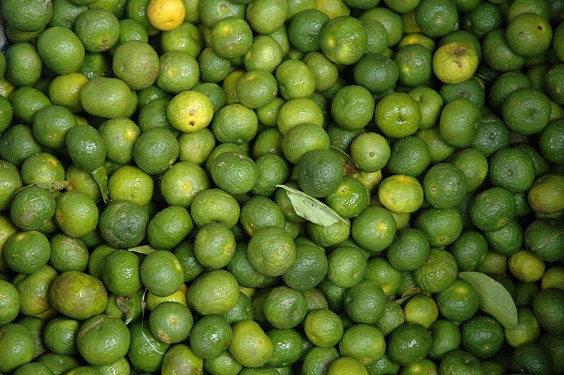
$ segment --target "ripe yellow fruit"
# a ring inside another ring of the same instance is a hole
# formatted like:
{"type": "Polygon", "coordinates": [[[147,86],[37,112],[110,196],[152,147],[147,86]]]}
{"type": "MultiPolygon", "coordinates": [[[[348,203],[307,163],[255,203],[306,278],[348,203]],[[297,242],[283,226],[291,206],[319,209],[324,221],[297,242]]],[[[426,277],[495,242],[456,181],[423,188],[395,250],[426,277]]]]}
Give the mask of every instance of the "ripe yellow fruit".
{"type": "Polygon", "coordinates": [[[175,29],[183,23],[185,16],[186,10],[182,0],[151,0],[147,7],[147,15],[150,23],[157,29],[165,31],[175,29]]]}
{"type": "Polygon", "coordinates": [[[438,48],[433,57],[433,70],[438,79],[445,83],[453,84],[465,81],[474,75],[479,63],[479,58],[475,49],[469,44],[461,42],[449,42],[438,48]]]}

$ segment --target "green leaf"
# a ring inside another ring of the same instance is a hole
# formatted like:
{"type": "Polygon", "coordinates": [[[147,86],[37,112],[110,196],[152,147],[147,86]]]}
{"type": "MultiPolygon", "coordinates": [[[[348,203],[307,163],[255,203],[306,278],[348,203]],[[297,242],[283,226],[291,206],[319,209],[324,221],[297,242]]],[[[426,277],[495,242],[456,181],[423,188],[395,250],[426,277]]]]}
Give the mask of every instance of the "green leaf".
{"type": "Polygon", "coordinates": [[[59,191],[64,189],[69,185],[69,181],[51,181],[53,182],[39,183],[38,182],[37,186],[44,188],[51,192],[54,192],[59,191]]]}
{"type": "Polygon", "coordinates": [[[151,253],[157,251],[149,245],[142,245],[144,246],[140,246],[129,248],[128,251],[137,253],[144,254],[146,255],[151,253]]]}
{"type": "Polygon", "coordinates": [[[414,296],[420,294],[422,290],[418,287],[408,288],[402,295],[401,298],[394,301],[396,303],[400,305],[402,305],[405,303],[414,296]]]}
{"type": "Polygon", "coordinates": [[[461,272],[458,276],[462,279],[468,281],[478,292],[480,296],[480,309],[489,314],[500,322],[505,328],[512,329],[516,327],[518,323],[517,310],[514,300],[503,285],[485,274],[478,272],[461,272]]]}
{"type": "Polygon", "coordinates": [[[106,169],[102,166],[89,173],[93,176],[99,187],[104,203],[108,203],[108,177],[106,169]]]}
{"type": "Polygon", "coordinates": [[[116,304],[120,310],[124,315],[123,321],[126,325],[136,320],[142,315],[143,307],[142,294],[137,292],[131,295],[117,296],[116,299],[116,304]]]}
{"type": "Polygon", "coordinates": [[[345,219],[344,219],[333,210],[322,202],[299,190],[294,189],[285,185],[277,185],[277,187],[283,188],[286,192],[291,202],[294,209],[299,216],[309,221],[322,226],[329,226],[341,222],[346,223],[345,219]]]}

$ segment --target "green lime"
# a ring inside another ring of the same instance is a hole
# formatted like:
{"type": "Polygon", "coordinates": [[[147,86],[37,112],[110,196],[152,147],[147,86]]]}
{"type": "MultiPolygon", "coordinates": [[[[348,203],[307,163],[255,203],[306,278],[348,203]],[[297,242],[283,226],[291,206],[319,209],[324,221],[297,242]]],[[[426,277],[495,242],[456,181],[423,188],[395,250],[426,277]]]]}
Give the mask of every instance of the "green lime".
{"type": "Polygon", "coordinates": [[[70,355],[66,355],[50,352],[48,352],[43,355],[39,357],[37,362],[44,364],[55,374],[60,373],[64,373],[73,369],[79,367],[79,362],[74,356],[70,355]]]}
{"type": "Polygon", "coordinates": [[[271,286],[277,282],[279,278],[272,276],[267,276],[260,273],[253,267],[248,258],[248,242],[239,242],[232,260],[227,266],[226,269],[235,277],[237,281],[242,287],[251,288],[263,288],[271,286]]]}
{"type": "Polygon", "coordinates": [[[301,157],[297,166],[298,170],[298,182],[302,190],[306,193],[315,197],[324,197],[335,191],[338,187],[343,177],[344,171],[342,164],[338,156],[332,150],[316,149],[307,152],[301,157]]]}
{"type": "Polygon", "coordinates": [[[263,303],[263,312],[266,320],[274,327],[280,329],[289,329],[298,325],[305,317],[307,313],[307,303],[305,298],[301,291],[285,286],[278,286],[271,289],[268,293],[263,303]]]}
{"type": "Polygon", "coordinates": [[[560,221],[552,219],[542,219],[540,220],[535,220],[526,227],[525,232],[525,246],[543,261],[556,261],[562,258],[560,247],[562,241],[562,237],[560,233],[563,224],[560,221]]]}
{"type": "Polygon", "coordinates": [[[143,260],[140,265],[139,271],[142,284],[152,293],[158,296],[163,297],[174,293],[182,286],[184,279],[184,275],[181,264],[173,253],[165,250],[158,250],[147,255],[143,260]]]}
{"type": "Polygon", "coordinates": [[[61,274],[54,279],[49,289],[49,300],[54,308],[58,311],[67,316],[75,319],[84,320],[101,313],[104,311],[107,303],[107,292],[103,282],[83,272],[75,271],[68,271],[61,274]]]}
{"type": "Polygon", "coordinates": [[[307,339],[318,347],[325,348],[330,348],[337,344],[342,337],[344,330],[342,321],[337,314],[330,310],[322,308],[310,311],[306,316],[304,322],[304,329],[307,339]]]}
{"type": "Polygon", "coordinates": [[[211,29],[211,45],[215,52],[220,56],[229,59],[243,57],[250,48],[252,44],[252,30],[247,21],[241,18],[231,17],[226,17],[216,22],[211,29]]]}
{"type": "Polygon", "coordinates": [[[350,16],[341,16],[330,20],[324,25],[319,36],[319,40],[320,48],[327,57],[336,64],[351,65],[358,61],[362,57],[367,46],[367,33],[363,23],[360,20],[350,16]]]}
{"type": "Polygon", "coordinates": [[[424,264],[430,253],[430,249],[429,242],[423,232],[414,228],[406,228],[397,232],[397,236],[386,251],[386,256],[391,265],[395,268],[401,271],[410,271],[415,270],[424,264]]]}
{"type": "Polygon", "coordinates": [[[161,341],[151,333],[149,324],[142,324],[142,322],[137,322],[129,325],[130,339],[129,349],[127,351],[127,358],[132,367],[144,372],[151,372],[158,371],[161,367],[165,354],[170,347],[170,344],[167,344],[161,341]]]}
{"type": "Polygon", "coordinates": [[[400,48],[394,55],[394,60],[398,67],[399,74],[398,78],[398,82],[403,85],[410,87],[417,87],[429,82],[432,76],[432,52],[424,46],[419,44],[412,44],[400,48]]]}
{"type": "Polygon", "coordinates": [[[272,196],[277,189],[278,185],[285,183],[288,179],[290,172],[288,162],[282,157],[276,154],[267,153],[258,157],[256,160],[256,164],[258,172],[257,182],[251,190],[252,193],[258,196],[272,196]]]}
{"type": "Polygon", "coordinates": [[[190,347],[196,356],[205,360],[216,358],[227,349],[231,342],[233,337],[233,330],[225,318],[220,315],[209,315],[203,317],[195,323],[190,332],[190,347]]]}
{"type": "Polygon", "coordinates": [[[452,164],[463,173],[467,184],[467,191],[472,192],[482,185],[486,178],[489,169],[488,162],[484,154],[483,154],[478,150],[474,148],[466,148],[453,154],[448,160],[452,164]]]}
{"type": "Polygon", "coordinates": [[[508,23],[506,32],[507,42],[510,48],[518,54],[525,57],[532,57],[541,54],[547,50],[551,43],[553,31],[549,21],[545,18],[537,14],[527,12],[517,16],[508,23]]]}
{"type": "Polygon", "coordinates": [[[147,225],[149,220],[147,211],[142,207],[130,200],[122,200],[120,201],[112,201],[106,206],[100,215],[99,226],[100,233],[102,237],[108,245],[118,248],[128,249],[137,245],[145,238],[147,225]]]}
{"type": "Polygon", "coordinates": [[[237,81],[237,96],[241,104],[248,108],[255,109],[267,105],[277,96],[278,90],[276,79],[274,77],[271,73],[266,71],[257,69],[246,73],[237,81]]]}
{"type": "Polygon", "coordinates": [[[5,74],[6,78],[12,83],[17,86],[22,86],[31,85],[38,81],[41,75],[42,61],[36,47],[30,43],[26,42],[20,42],[14,44],[7,49],[5,53],[5,62],[6,60],[5,74]]]}
{"type": "Polygon", "coordinates": [[[115,170],[111,175],[108,181],[108,191],[110,199],[115,200],[130,200],[141,206],[145,206],[151,201],[153,193],[153,188],[154,184],[151,176],[135,166],[125,165],[115,170]]]}
{"type": "MultiPolygon", "coordinates": [[[[278,34],[274,33],[267,35],[259,35],[255,37],[250,48],[243,57],[243,63],[247,71],[250,71],[258,69],[264,70],[268,72],[273,73],[283,59],[283,53],[282,46],[276,38],[278,34]]],[[[289,44],[287,34],[284,34],[285,42],[289,44]]],[[[279,28],[279,31],[286,30],[285,26],[279,28]]]]}
{"type": "Polygon", "coordinates": [[[441,114],[439,125],[439,134],[447,143],[453,146],[461,148],[467,147],[471,145],[476,135],[477,128],[481,118],[480,109],[476,104],[469,100],[460,98],[452,100],[445,105],[441,114]]]}
{"type": "Polygon", "coordinates": [[[553,366],[555,372],[561,371],[564,367],[562,360],[563,342],[561,336],[548,333],[543,333],[540,337],[539,342],[550,354],[552,358],[553,366]]]}
{"type": "Polygon", "coordinates": [[[179,154],[179,146],[175,135],[171,130],[164,128],[153,128],[142,132],[135,142],[132,155],[136,165],[145,172],[149,174],[159,174],[165,172],[176,160],[179,154]]]}
{"type": "Polygon", "coordinates": [[[444,36],[454,29],[456,24],[459,22],[458,17],[458,11],[454,1],[449,1],[443,2],[435,0],[422,0],[419,6],[415,10],[415,19],[420,28],[423,33],[432,38],[444,36]]]}
{"type": "Polygon", "coordinates": [[[379,202],[393,213],[404,214],[408,214],[416,211],[422,206],[424,198],[424,190],[418,180],[411,176],[397,175],[392,175],[381,181],[378,187],[378,196],[379,202]]]}
{"type": "MultiPolygon", "coordinates": [[[[211,130],[216,139],[219,143],[227,143],[244,144],[250,142],[256,136],[258,128],[258,117],[252,109],[253,107],[248,107],[241,104],[228,104],[216,112],[211,123],[211,130]]],[[[258,89],[249,89],[249,93],[256,93],[258,89]]]]}
{"type": "Polygon", "coordinates": [[[202,167],[194,162],[190,161],[180,161],[173,164],[162,176],[160,183],[161,192],[165,200],[169,205],[180,206],[184,208],[190,208],[196,196],[199,192],[204,191],[208,188],[210,183],[209,178],[202,167]]]}
{"type": "Polygon", "coordinates": [[[421,120],[421,112],[418,103],[409,95],[405,93],[394,92],[386,95],[376,104],[375,111],[375,116],[376,126],[387,136],[395,138],[402,138],[415,133],[419,128],[421,120]]]}
{"type": "Polygon", "coordinates": [[[480,151],[485,157],[489,157],[498,150],[508,147],[510,142],[509,135],[510,137],[509,130],[502,120],[492,114],[483,116],[474,139],[472,146],[480,151]]]}
{"type": "Polygon", "coordinates": [[[389,246],[393,241],[396,233],[397,227],[395,220],[390,211],[383,207],[371,206],[366,209],[352,221],[351,234],[354,240],[365,249],[374,252],[380,252],[389,246]]]}
{"type": "Polygon", "coordinates": [[[80,39],[87,51],[96,52],[102,52],[108,50],[119,41],[119,21],[117,17],[109,11],[104,9],[90,9],[77,17],[74,26],[74,31],[80,39]]]}
{"type": "Polygon", "coordinates": [[[217,358],[212,359],[204,360],[204,368],[209,374],[216,375],[224,374],[229,375],[236,375],[240,373],[243,368],[241,364],[237,362],[231,353],[227,350],[220,354],[217,358]]]}
{"type": "Polygon", "coordinates": [[[456,279],[458,271],[456,261],[452,255],[445,250],[437,248],[432,248],[429,256],[423,265],[414,271],[414,277],[417,284],[422,290],[427,292],[436,293],[443,291],[452,286],[456,279]]]}
{"type": "Polygon", "coordinates": [[[442,316],[454,322],[461,322],[469,319],[475,314],[478,309],[480,301],[479,295],[475,288],[466,281],[457,279],[453,284],[446,289],[440,292],[437,296],[437,303],[442,316]]]}
{"type": "Polygon", "coordinates": [[[200,69],[197,61],[189,52],[174,50],[166,52],[159,56],[160,67],[155,82],[158,87],[169,93],[176,94],[193,89],[196,85],[200,76],[200,69]]]}
{"type": "Polygon", "coordinates": [[[125,323],[118,319],[102,314],[91,317],[82,323],[76,335],[76,345],[79,353],[87,362],[93,365],[108,365],[114,363],[126,354],[130,343],[130,334],[125,323]]]}
{"type": "Polygon", "coordinates": [[[508,128],[522,135],[528,135],[540,132],[547,126],[550,120],[550,99],[541,91],[531,88],[520,88],[510,93],[502,105],[502,113],[503,119],[508,128]],[[529,116],[529,114],[534,112],[535,116],[529,116]]]}
{"type": "Polygon", "coordinates": [[[10,323],[15,320],[18,315],[20,311],[20,298],[17,291],[16,287],[12,284],[5,280],[0,280],[0,292],[4,298],[0,301],[0,305],[2,308],[0,315],[0,323],[3,325],[10,323]]]}
{"type": "Polygon", "coordinates": [[[223,315],[229,324],[244,320],[253,320],[254,316],[253,306],[251,299],[247,295],[240,291],[238,300],[235,306],[234,306],[226,312],[223,315]]]}
{"type": "Polygon", "coordinates": [[[548,288],[541,291],[535,298],[533,304],[533,309],[536,317],[542,327],[551,334],[561,335],[564,330],[564,326],[563,321],[558,314],[554,315],[554,314],[564,303],[564,294],[562,290],[554,288],[548,288]]]}
{"type": "Polygon", "coordinates": [[[116,78],[102,77],[98,77],[87,82],[80,91],[80,102],[86,112],[95,116],[111,118],[123,117],[129,110],[132,99],[131,91],[127,84],[121,80],[116,78]]]}
{"type": "Polygon", "coordinates": [[[11,281],[18,291],[20,299],[20,312],[25,315],[30,316],[40,316],[46,318],[55,311],[51,309],[53,305],[50,301],[49,296],[49,287],[58,275],[56,271],[49,265],[44,265],[32,273],[26,274],[20,273],[11,281]]]}
{"type": "Polygon", "coordinates": [[[197,233],[194,245],[194,253],[200,264],[209,269],[218,269],[227,265],[233,257],[236,248],[236,244],[234,234],[225,224],[219,223],[210,223],[200,228],[197,233]]]}
{"type": "Polygon", "coordinates": [[[237,303],[239,294],[239,284],[233,275],[225,270],[221,269],[219,270],[212,270],[201,275],[192,283],[188,293],[188,301],[191,309],[198,313],[203,315],[218,314],[224,313],[233,307],[237,303]]]}
{"type": "Polygon", "coordinates": [[[61,26],[53,26],[42,32],[37,40],[37,50],[43,62],[49,69],[58,74],[67,74],[76,72],[81,66],[83,62],[85,54],[85,49],[77,35],[69,28],[61,26]]]}
{"type": "Polygon", "coordinates": [[[339,351],[342,356],[355,358],[356,359],[366,366],[373,364],[386,352],[386,345],[384,336],[380,330],[373,326],[365,324],[357,324],[348,328],[344,331],[343,336],[339,343],[339,351]]]}
{"type": "Polygon", "coordinates": [[[461,324],[462,342],[462,348],[477,358],[482,359],[490,358],[500,350],[504,342],[503,328],[496,320],[488,316],[477,316],[461,324]]]}
{"type": "Polygon", "coordinates": [[[5,241],[3,252],[4,258],[7,266],[12,270],[19,273],[32,273],[38,270],[49,261],[51,251],[49,241],[45,235],[40,232],[33,230],[17,232],[5,241]]]}
{"type": "Polygon", "coordinates": [[[159,73],[159,59],[155,50],[146,42],[139,40],[129,40],[118,45],[113,54],[112,65],[112,69],[115,76],[123,81],[133,90],[139,90],[144,89],[152,85],[156,80],[159,73]]]}
{"type": "Polygon", "coordinates": [[[343,288],[349,288],[359,283],[366,276],[367,261],[361,250],[355,247],[349,246],[341,246],[331,251],[331,252],[327,257],[328,265],[327,278],[336,285],[343,288]]]}
{"type": "Polygon", "coordinates": [[[78,238],[74,238],[61,233],[57,233],[48,240],[51,245],[51,257],[49,258],[49,262],[58,272],[73,271],[84,271],[88,265],[88,260],[90,256],[88,249],[84,243],[78,238]]]}
{"type": "Polygon", "coordinates": [[[395,142],[391,146],[390,157],[387,166],[391,173],[398,175],[404,175],[413,177],[417,177],[424,172],[431,161],[431,156],[427,144],[420,138],[413,135],[402,138],[395,142]]]}
{"type": "Polygon", "coordinates": [[[519,251],[523,245],[523,229],[519,223],[515,220],[513,220],[504,227],[494,231],[488,231],[484,232],[484,236],[485,236],[492,251],[493,250],[500,254],[509,256],[519,251]]]}
{"type": "Polygon", "coordinates": [[[518,323],[516,327],[511,329],[504,328],[504,333],[507,343],[514,348],[519,346],[528,342],[534,342],[538,340],[541,332],[540,325],[534,314],[532,308],[523,306],[517,308],[518,319],[518,323]]]}
{"type": "Polygon", "coordinates": [[[303,123],[312,123],[323,127],[324,121],[324,117],[322,108],[312,98],[298,98],[290,99],[283,103],[278,110],[276,125],[282,134],[286,135],[290,129],[303,123]]]}
{"type": "Polygon", "coordinates": [[[188,240],[183,240],[173,251],[173,253],[177,258],[181,265],[184,275],[184,282],[188,282],[193,280],[204,272],[204,268],[197,260],[194,253],[193,249],[194,245],[192,241],[188,240]]]}
{"type": "Polygon", "coordinates": [[[291,366],[301,358],[304,345],[302,337],[295,329],[278,329],[274,328],[266,333],[272,342],[274,350],[271,358],[267,363],[268,365],[273,366],[282,367],[291,366]]]}
{"type": "MultiPolygon", "coordinates": [[[[17,124],[8,128],[2,135],[0,139],[0,144],[3,148],[0,148],[0,156],[3,162],[12,164],[18,167],[24,162],[26,158],[35,154],[41,152],[41,146],[33,137],[31,128],[23,124],[17,124]]],[[[2,168],[5,170],[9,168],[2,168]]]]}
{"type": "Polygon", "coordinates": [[[460,169],[449,163],[439,163],[432,166],[427,172],[424,177],[423,186],[425,197],[431,206],[442,209],[453,208],[459,205],[464,198],[467,192],[467,184],[465,176],[460,169]]]}
{"type": "Polygon", "coordinates": [[[413,323],[405,323],[393,330],[388,339],[387,348],[386,354],[387,353],[391,360],[402,366],[406,366],[425,357],[431,348],[432,340],[431,335],[426,328],[419,324],[413,323]]]}
{"type": "Polygon", "coordinates": [[[11,372],[15,370],[20,366],[32,361],[35,348],[35,342],[31,332],[23,325],[16,323],[8,323],[0,327],[0,353],[2,354],[2,358],[4,359],[0,365],[0,371],[5,372],[11,372]]]}
{"type": "Polygon", "coordinates": [[[147,228],[147,238],[152,247],[159,250],[170,250],[178,246],[181,242],[192,230],[194,225],[187,209],[179,206],[168,206],[154,215],[149,222],[147,228]]]}
{"type": "Polygon", "coordinates": [[[375,281],[367,279],[361,281],[351,288],[345,289],[343,302],[345,311],[348,317],[355,323],[374,324],[378,322],[384,315],[386,307],[386,296],[381,286],[375,281]]]}
{"type": "Polygon", "coordinates": [[[459,374],[480,374],[482,370],[480,361],[476,357],[469,353],[461,350],[453,350],[450,352],[445,354],[440,363],[439,367],[439,371],[446,373],[459,374]]]}
{"type": "Polygon", "coordinates": [[[382,94],[387,92],[395,87],[399,77],[399,69],[393,60],[382,54],[371,53],[363,56],[354,66],[353,74],[356,83],[366,88],[373,94],[382,94]]]}
{"type": "Polygon", "coordinates": [[[481,39],[489,32],[502,26],[504,20],[502,11],[500,10],[498,6],[492,3],[487,2],[485,3],[481,3],[475,8],[464,14],[462,22],[463,28],[473,33],[477,38],[481,39]]]}
{"type": "Polygon", "coordinates": [[[61,149],[65,144],[65,136],[71,128],[77,125],[76,117],[72,114],[70,110],[62,106],[56,105],[50,105],[39,110],[34,117],[32,127],[33,133],[38,142],[47,147],[55,149],[61,149]]]}
{"type": "Polygon", "coordinates": [[[326,197],[326,201],[329,206],[343,218],[350,218],[358,216],[364,209],[368,207],[370,199],[369,192],[361,181],[355,178],[349,176],[345,176],[336,190],[326,197]]]}
{"type": "Polygon", "coordinates": [[[14,370],[14,374],[19,375],[35,374],[44,375],[49,375],[53,373],[46,364],[35,362],[30,362],[20,366],[15,372],[14,370]]]}
{"type": "Polygon", "coordinates": [[[335,94],[331,103],[331,114],[333,119],[337,125],[343,128],[351,130],[364,128],[369,123],[372,118],[375,105],[370,91],[365,87],[358,85],[350,85],[342,88],[335,94]]]}
{"type": "Polygon", "coordinates": [[[552,372],[552,359],[550,353],[547,352],[543,346],[538,343],[530,342],[532,343],[525,343],[513,351],[510,364],[513,371],[520,372],[532,372],[540,374],[548,374],[552,372]]]}
{"type": "Polygon", "coordinates": [[[223,190],[215,188],[211,189],[206,189],[201,191],[196,194],[190,207],[190,214],[194,223],[197,227],[201,227],[209,223],[216,222],[221,222],[231,228],[239,221],[240,211],[240,207],[234,196],[223,190]]]}
{"type": "Polygon", "coordinates": [[[296,257],[296,246],[291,236],[282,228],[275,226],[268,226],[258,229],[249,242],[248,253],[249,260],[253,267],[260,273],[269,276],[278,276],[283,274],[289,270],[295,261],[296,257]]]}
{"type": "Polygon", "coordinates": [[[350,155],[360,170],[364,171],[373,172],[380,170],[386,166],[390,158],[391,152],[389,144],[383,136],[374,132],[364,132],[364,133],[357,135],[350,144],[350,155]]]}
{"type": "Polygon", "coordinates": [[[216,144],[216,141],[211,131],[207,128],[191,133],[184,133],[179,136],[178,141],[180,149],[179,154],[179,161],[191,161],[202,166],[207,159],[216,144]]]}
{"type": "Polygon", "coordinates": [[[432,337],[432,344],[428,354],[430,358],[435,360],[443,358],[447,353],[460,347],[461,339],[461,335],[459,327],[452,321],[444,319],[440,319],[435,321],[430,328],[430,332],[432,337]]]}
{"type": "Polygon", "coordinates": [[[249,157],[240,153],[232,152],[223,152],[213,159],[211,167],[211,176],[216,185],[230,194],[241,194],[249,192],[254,186],[258,178],[258,171],[255,162],[249,157]]]}
{"type": "Polygon", "coordinates": [[[275,31],[285,23],[288,6],[286,1],[279,0],[277,1],[261,0],[256,2],[250,2],[246,10],[246,17],[249,22],[251,27],[256,33],[267,34],[275,31]]]}
{"type": "Polygon", "coordinates": [[[510,191],[500,187],[492,187],[481,192],[475,196],[470,208],[470,217],[473,223],[481,230],[497,230],[503,228],[512,220],[515,213],[515,201],[510,191]]]}
{"type": "Polygon", "coordinates": [[[247,320],[236,322],[233,326],[233,338],[229,346],[229,351],[238,362],[247,367],[259,367],[267,363],[273,355],[273,343],[260,326],[255,321],[247,320]]]}
{"type": "Polygon", "coordinates": [[[439,315],[439,309],[434,299],[429,296],[422,294],[418,294],[409,299],[404,306],[404,318],[406,323],[417,323],[422,325],[427,328],[430,328],[432,324],[436,321],[439,315]]]}
{"type": "Polygon", "coordinates": [[[541,133],[539,140],[539,147],[543,157],[548,161],[552,163],[562,163],[562,159],[561,155],[563,142],[561,136],[560,131],[563,127],[564,121],[559,120],[555,120],[550,122],[547,127],[545,127],[541,133]]]}
{"type": "Polygon", "coordinates": [[[457,240],[451,244],[449,249],[452,255],[454,256],[460,271],[470,271],[476,269],[482,259],[485,255],[488,249],[488,244],[484,235],[477,231],[471,230],[464,230],[457,240]]]}
{"type": "Polygon", "coordinates": [[[56,202],[51,192],[43,188],[36,185],[31,185],[15,194],[12,200],[10,210],[10,217],[13,224],[23,230],[40,230],[46,222],[52,218],[55,213],[56,202]]]}
{"type": "Polygon", "coordinates": [[[279,91],[280,95],[286,100],[301,98],[306,98],[312,95],[315,90],[315,77],[312,71],[307,64],[299,60],[286,60],[277,67],[275,73],[275,77],[278,83],[279,91]]]}
{"type": "Polygon", "coordinates": [[[385,304],[384,314],[380,317],[376,323],[376,327],[387,337],[393,330],[401,325],[405,322],[403,309],[400,305],[391,300],[387,300],[385,304]]]}
{"type": "Polygon", "coordinates": [[[140,274],[140,260],[136,254],[128,251],[119,249],[113,252],[106,257],[102,271],[102,280],[107,289],[112,293],[119,296],[122,295],[129,295],[138,291],[142,286],[140,274]]]}

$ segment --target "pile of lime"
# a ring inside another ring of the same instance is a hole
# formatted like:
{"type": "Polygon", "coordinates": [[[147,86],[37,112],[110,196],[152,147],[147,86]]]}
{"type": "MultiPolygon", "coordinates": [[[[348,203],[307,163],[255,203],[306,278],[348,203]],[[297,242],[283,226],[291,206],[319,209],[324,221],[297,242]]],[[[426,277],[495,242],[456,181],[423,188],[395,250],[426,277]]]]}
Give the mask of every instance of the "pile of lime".
{"type": "Polygon", "coordinates": [[[564,373],[564,0],[1,0],[0,7],[7,43],[0,55],[0,374],[45,375],[209,374],[213,375],[514,374],[544,375],[564,373]]]}

